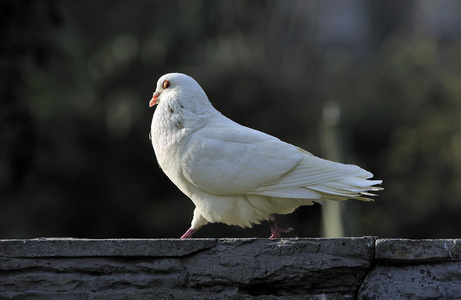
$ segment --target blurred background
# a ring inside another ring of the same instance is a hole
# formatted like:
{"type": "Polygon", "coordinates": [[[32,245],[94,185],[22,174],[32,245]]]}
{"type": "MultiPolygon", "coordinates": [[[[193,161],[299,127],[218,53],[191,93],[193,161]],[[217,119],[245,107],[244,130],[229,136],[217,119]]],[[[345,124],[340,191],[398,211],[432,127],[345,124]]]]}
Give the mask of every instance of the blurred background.
{"type": "MultiPolygon", "coordinates": [[[[360,165],[384,180],[384,189],[373,203],[350,201],[342,208],[345,234],[349,236],[373,235],[382,237],[437,238],[461,237],[461,2],[456,0],[384,1],[359,0],[239,1],[190,0],[164,1],[139,0],[135,1],[36,1],[1,0],[0,10],[0,238],[22,238],[62,236],[98,238],[117,237],[180,237],[189,227],[194,206],[168,179],[158,167],[148,136],[153,111],[148,104],[160,76],[169,72],[182,72],[194,77],[206,91],[213,105],[225,115],[242,124],[276,136],[320,156],[360,165]]],[[[295,233],[286,236],[321,237],[321,205],[300,208],[291,215],[278,217],[279,226],[295,227],[295,233]]],[[[263,223],[249,230],[217,224],[206,225],[195,237],[269,237],[269,224],[263,223]]]]}

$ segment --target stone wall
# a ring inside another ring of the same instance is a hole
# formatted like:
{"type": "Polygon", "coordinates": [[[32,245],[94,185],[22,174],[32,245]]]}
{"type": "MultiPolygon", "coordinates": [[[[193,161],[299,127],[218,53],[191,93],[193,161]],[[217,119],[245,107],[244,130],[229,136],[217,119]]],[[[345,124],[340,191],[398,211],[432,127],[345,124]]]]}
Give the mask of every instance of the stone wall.
{"type": "Polygon", "coordinates": [[[377,239],[372,237],[357,238],[317,239],[192,239],[188,240],[168,239],[106,239],[102,240],[63,238],[20,240],[0,240],[0,299],[235,299],[415,299],[461,299],[461,240],[446,239],[442,240],[377,239]]]}

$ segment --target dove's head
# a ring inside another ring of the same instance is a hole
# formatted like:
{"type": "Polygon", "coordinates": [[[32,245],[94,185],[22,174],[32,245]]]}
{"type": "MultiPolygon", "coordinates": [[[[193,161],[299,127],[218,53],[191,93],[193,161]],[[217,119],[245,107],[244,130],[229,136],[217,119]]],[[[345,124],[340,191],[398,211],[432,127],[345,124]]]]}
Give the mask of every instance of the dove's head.
{"type": "Polygon", "coordinates": [[[156,89],[151,100],[150,99],[149,106],[151,107],[157,104],[161,105],[166,104],[172,107],[179,107],[183,110],[186,110],[190,112],[198,112],[201,110],[206,110],[212,107],[205,93],[201,87],[192,77],[179,73],[170,73],[162,76],[157,83],[156,89]]]}

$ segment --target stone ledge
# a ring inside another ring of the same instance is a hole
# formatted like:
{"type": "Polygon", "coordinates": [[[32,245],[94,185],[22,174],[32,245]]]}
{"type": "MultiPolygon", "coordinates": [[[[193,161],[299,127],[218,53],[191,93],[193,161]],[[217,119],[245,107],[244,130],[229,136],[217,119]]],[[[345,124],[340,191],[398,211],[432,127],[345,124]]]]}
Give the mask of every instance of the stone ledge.
{"type": "Polygon", "coordinates": [[[366,276],[358,293],[359,299],[461,299],[461,239],[456,239],[377,239],[375,243],[375,265],[366,276]]]}
{"type": "Polygon", "coordinates": [[[255,298],[274,299],[280,297],[291,299],[387,299],[412,298],[461,298],[461,244],[459,239],[435,240],[380,239],[372,237],[361,238],[307,239],[302,238],[273,240],[252,238],[248,239],[100,239],[49,238],[18,240],[0,240],[0,299],[60,299],[64,298],[83,299],[144,299],[148,298],[191,299],[209,298],[214,299],[250,299],[255,298]]]}
{"type": "Polygon", "coordinates": [[[438,260],[443,261],[452,261],[461,259],[461,239],[430,239],[432,240],[422,239],[415,240],[407,239],[378,239],[376,242],[376,259],[380,261],[391,263],[392,262],[400,263],[404,261],[419,263],[426,261],[434,262],[438,260]]]}
{"type": "Polygon", "coordinates": [[[119,256],[123,257],[138,256],[163,257],[185,256],[195,252],[214,247],[218,244],[218,239],[191,239],[187,240],[173,239],[88,239],[66,238],[39,238],[37,239],[9,240],[0,240],[0,255],[3,257],[14,257],[18,258],[25,257],[104,257],[119,256]]]}

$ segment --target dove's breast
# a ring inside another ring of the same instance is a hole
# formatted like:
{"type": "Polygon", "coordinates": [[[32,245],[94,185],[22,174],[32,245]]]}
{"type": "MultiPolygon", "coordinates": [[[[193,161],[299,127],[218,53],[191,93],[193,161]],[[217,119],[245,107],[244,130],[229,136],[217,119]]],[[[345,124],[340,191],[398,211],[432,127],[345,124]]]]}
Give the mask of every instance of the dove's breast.
{"type": "Polygon", "coordinates": [[[189,182],[184,177],[182,167],[182,160],[190,140],[196,130],[202,127],[206,124],[206,118],[198,117],[191,119],[187,112],[181,111],[181,105],[162,103],[165,105],[159,105],[156,110],[153,117],[151,127],[151,139],[155,154],[159,165],[164,172],[175,185],[190,198],[191,194],[188,190],[189,182]]]}
{"type": "Polygon", "coordinates": [[[155,112],[152,120],[151,129],[151,139],[155,154],[159,165],[166,175],[180,188],[180,157],[181,149],[184,140],[187,136],[187,131],[183,128],[179,128],[175,125],[175,121],[170,117],[171,113],[163,113],[160,105],[155,112]]]}

